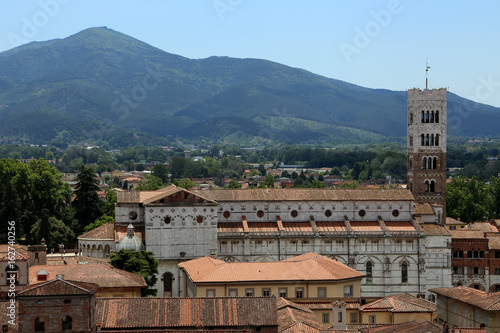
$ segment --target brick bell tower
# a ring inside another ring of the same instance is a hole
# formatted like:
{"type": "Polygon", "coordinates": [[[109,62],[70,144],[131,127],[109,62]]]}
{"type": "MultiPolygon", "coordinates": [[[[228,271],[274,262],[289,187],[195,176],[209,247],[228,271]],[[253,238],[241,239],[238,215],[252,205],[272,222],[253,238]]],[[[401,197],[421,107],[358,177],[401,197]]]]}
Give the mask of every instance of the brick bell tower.
{"type": "Polygon", "coordinates": [[[426,203],[442,205],[444,214],[439,218],[438,223],[444,221],[446,214],[446,130],[447,108],[447,88],[423,90],[416,88],[408,90],[407,111],[408,115],[407,146],[407,186],[414,196],[416,203],[426,203]]]}

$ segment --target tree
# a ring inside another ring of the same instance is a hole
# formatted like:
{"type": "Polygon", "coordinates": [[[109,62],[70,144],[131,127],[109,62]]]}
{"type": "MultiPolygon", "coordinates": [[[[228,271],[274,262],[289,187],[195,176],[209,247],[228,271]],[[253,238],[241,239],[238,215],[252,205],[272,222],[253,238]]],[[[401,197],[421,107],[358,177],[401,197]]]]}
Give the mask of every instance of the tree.
{"type": "Polygon", "coordinates": [[[103,225],[107,223],[114,223],[114,217],[106,215],[104,215],[98,219],[94,222],[86,226],[85,227],[83,232],[86,233],[103,225]]]}
{"type": "Polygon", "coordinates": [[[349,182],[345,182],[339,187],[342,188],[356,188],[358,187],[358,183],[359,182],[355,181],[351,183],[349,182]]]}
{"type": "Polygon", "coordinates": [[[263,188],[267,187],[270,188],[274,188],[274,184],[275,180],[273,176],[270,174],[268,174],[263,181],[259,186],[259,188],[263,188]]]}
{"type": "Polygon", "coordinates": [[[105,190],[106,196],[106,202],[104,208],[104,213],[105,215],[110,216],[114,218],[115,214],[115,205],[117,201],[117,196],[116,192],[109,188],[105,190]]]}
{"type": "Polygon", "coordinates": [[[446,212],[447,216],[455,218],[460,218],[463,222],[470,223],[477,221],[482,221],[486,218],[488,207],[490,207],[488,192],[483,181],[477,181],[476,177],[469,179],[462,177],[454,177],[451,182],[447,184],[446,212]]]}
{"type": "Polygon", "coordinates": [[[110,256],[110,262],[113,267],[136,273],[144,277],[147,287],[142,292],[142,296],[156,296],[158,290],[152,288],[156,283],[157,279],[156,274],[158,274],[158,260],[154,257],[152,252],[143,250],[140,251],[128,250],[123,249],[110,256]]]}
{"type": "Polygon", "coordinates": [[[148,175],[145,179],[140,181],[135,189],[137,190],[135,191],[154,191],[164,187],[164,185],[160,178],[157,177],[153,175],[148,175]]]}
{"type": "Polygon", "coordinates": [[[185,189],[189,189],[195,186],[196,186],[196,182],[195,184],[192,180],[188,178],[185,178],[180,181],[177,179],[174,180],[174,185],[181,187],[185,189]]]}
{"type": "Polygon", "coordinates": [[[161,179],[164,184],[168,183],[168,170],[165,165],[161,164],[157,164],[152,168],[153,175],[161,179]]]}
{"type": "Polygon", "coordinates": [[[178,156],[173,156],[170,162],[169,166],[169,170],[171,174],[172,179],[178,178],[176,179],[178,179],[182,177],[184,175],[186,163],[186,159],[184,157],[178,156]]]}
{"type": "Polygon", "coordinates": [[[75,198],[72,205],[75,210],[75,217],[78,222],[77,231],[80,232],[88,225],[103,215],[103,204],[98,194],[99,189],[98,186],[98,181],[96,180],[94,170],[81,165],[79,175],[76,177],[77,181],[75,194],[75,198]]]}
{"type": "Polygon", "coordinates": [[[42,238],[44,238],[46,242],[48,249],[58,249],[58,244],[63,244],[67,247],[69,247],[75,238],[75,234],[70,227],[64,224],[64,222],[54,217],[48,217],[48,210],[44,210],[44,211],[41,217],[33,226],[31,232],[31,236],[35,243],[39,244],[42,238]]]}
{"type": "Polygon", "coordinates": [[[228,188],[232,189],[236,189],[241,188],[241,184],[233,180],[232,179],[228,185],[228,188]]]}

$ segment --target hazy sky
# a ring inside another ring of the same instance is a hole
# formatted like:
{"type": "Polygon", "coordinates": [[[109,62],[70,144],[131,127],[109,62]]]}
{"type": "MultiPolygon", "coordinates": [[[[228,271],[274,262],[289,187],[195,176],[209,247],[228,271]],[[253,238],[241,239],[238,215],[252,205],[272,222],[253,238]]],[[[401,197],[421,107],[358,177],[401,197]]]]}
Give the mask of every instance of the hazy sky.
{"type": "Polygon", "coordinates": [[[136,38],[168,52],[191,58],[205,58],[213,55],[243,58],[261,58],[304,69],[325,76],[372,88],[400,90],[416,87],[425,88],[425,63],[429,60],[429,88],[445,87],[462,96],[484,103],[500,107],[500,39],[500,1],[401,1],[293,0],[151,0],[147,1],[107,0],[47,0],[27,1],[4,0],[0,5],[0,53],[21,43],[67,37],[89,27],[105,26],[136,38]]]}

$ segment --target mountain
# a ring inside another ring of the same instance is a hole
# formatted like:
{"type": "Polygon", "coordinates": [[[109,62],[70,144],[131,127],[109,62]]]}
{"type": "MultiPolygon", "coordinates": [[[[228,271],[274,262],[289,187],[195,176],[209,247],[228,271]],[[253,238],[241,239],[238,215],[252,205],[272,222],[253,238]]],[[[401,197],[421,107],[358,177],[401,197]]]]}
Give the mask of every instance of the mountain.
{"type": "MultiPolygon", "coordinates": [[[[246,144],[254,142],[309,144],[333,144],[347,142],[367,142],[400,139],[406,135],[406,92],[365,88],[341,81],[324,77],[299,69],[260,59],[240,59],[225,57],[212,57],[204,59],[190,59],[168,53],[128,36],[104,27],[87,29],[67,38],[27,44],[0,54],[0,140],[22,137],[32,140],[79,139],[91,138],[108,141],[113,139],[115,145],[120,145],[120,134],[126,144],[134,144],[134,138],[155,142],[168,135],[195,140],[205,139],[246,144]]],[[[488,105],[474,104],[452,93],[448,93],[448,108],[449,134],[461,136],[496,136],[498,131],[495,125],[500,123],[500,109],[488,105]]]]}

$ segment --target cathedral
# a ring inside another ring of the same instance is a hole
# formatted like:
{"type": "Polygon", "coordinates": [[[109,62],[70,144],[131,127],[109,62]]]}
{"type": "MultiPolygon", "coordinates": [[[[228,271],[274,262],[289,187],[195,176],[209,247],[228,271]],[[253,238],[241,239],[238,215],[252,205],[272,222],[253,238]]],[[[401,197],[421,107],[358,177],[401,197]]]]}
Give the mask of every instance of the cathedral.
{"type": "Polygon", "coordinates": [[[362,297],[382,297],[406,292],[424,295],[430,300],[434,300],[428,289],[451,286],[451,235],[444,225],[446,190],[446,89],[425,90],[413,89],[408,91],[408,189],[349,189],[331,188],[327,189],[281,188],[188,190],[171,185],[157,191],[132,191],[118,192],[114,225],[105,225],[78,237],[81,254],[104,257],[112,251],[124,248],[140,250],[143,246],[159,260],[158,296],[186,296],[178,264],[184,261],[210,255],[229,262],[278,261],[309,252],[314,252],[337,260],[365,274],[362,283],[362,297]]]}

